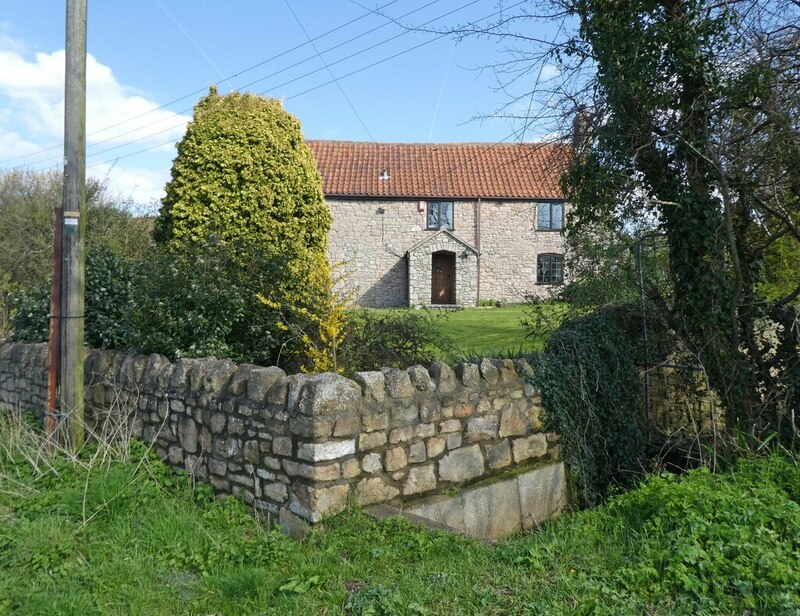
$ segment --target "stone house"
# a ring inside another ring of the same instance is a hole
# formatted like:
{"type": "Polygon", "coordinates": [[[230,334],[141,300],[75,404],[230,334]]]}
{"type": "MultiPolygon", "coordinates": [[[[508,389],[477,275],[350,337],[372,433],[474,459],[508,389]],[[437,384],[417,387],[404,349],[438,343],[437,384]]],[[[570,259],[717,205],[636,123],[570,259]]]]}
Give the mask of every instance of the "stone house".
{"type": "Polygon", "coordinates": [[[334,217],[329,236],[329,256],[331,263],[340,263],[345,286],[356,291],[356,302],[369,307],[446,305],[473,306],[483,299],[508,303],[523,302],[528,296],[545,297],[564,280],[564,201],[559,181],[567,161],[567,147],[547,144],[408,144],[309,140],[323,180],[323,192],[334,217]]]}

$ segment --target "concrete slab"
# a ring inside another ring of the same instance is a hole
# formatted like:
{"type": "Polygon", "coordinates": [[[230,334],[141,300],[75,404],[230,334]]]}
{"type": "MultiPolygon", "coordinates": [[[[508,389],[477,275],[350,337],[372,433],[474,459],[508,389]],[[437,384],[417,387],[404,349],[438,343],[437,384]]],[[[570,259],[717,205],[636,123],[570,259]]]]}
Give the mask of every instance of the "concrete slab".
{"type": "Polygon", "coordinates": [[[465,489],[455,496],[440,495],[415,503],[406,504],[404,512],[475,537],[494,540],[522,530],[529,530],[562,512],[569,502],[563,463],[559,462],[541,466],[526,472],[509,474],[508,478],[497,478],[491,483],[465,489]]]}

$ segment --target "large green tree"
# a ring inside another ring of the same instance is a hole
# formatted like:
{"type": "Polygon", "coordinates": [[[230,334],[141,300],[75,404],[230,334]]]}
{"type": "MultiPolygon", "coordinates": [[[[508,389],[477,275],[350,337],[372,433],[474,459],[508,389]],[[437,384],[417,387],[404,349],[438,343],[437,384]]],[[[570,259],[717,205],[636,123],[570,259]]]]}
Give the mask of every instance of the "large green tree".
{"type": "Polygon", "coordinates": [[[174,356],[185,355],[224,354],[238,359],[262,362],[290,362],[290,368],[312,368],[315,364],[309,350],[325,344],[326,307],[332,300],[326,251],[331,215],[323,197],[321,181],[314,158],[304,141],[299,122],[276,100],[235,92],[221,97],[214,87],[199,101],[178,150],[154,233],[159,246],[153,253],[154,269],[146,276],[148,301],[138,301],[133,320],[149,327],[141,330],[139,346],[174,356]]]}
{"type": "Polygon", "coordinates": [[[321,180],[312,155],[304,141],[299,122],[276,100],[235,92],[221,97],[213,86],[195,107],[193,119],[180,143],[156,228],[155,239],[163,243],[190,243],[214,237],[223,242],[239,239],[258,240],[283,252],[305,249],[320,253],[325,251],[331,217],[322,195],[321,180]]]}
{"type": "Polygon", "coordinates": [[[580,113],[575,132],[575,157],[564,184],[572,209],[566,229],[573,245],[610,236],[635,247],[637,234],[663,238],[667,260],[666,285],[643,280],[650,301],[678,335],[724,401],[728,427],[758,436],[778,430],[787,442],[797,442],[800,407],[800,367],[799,270],[781,256],[796,254],[800,233],[800,2],[790,0],[544,0],[533,10],[522,11],[480,29],[481,33],[503,38],[512,53],[494,67],[511,101],[500,113],[515,117],[514,109],[529,109],[520,120],[541,122],[560,114],[565,119],[580,113]],[[562,27],[554,38],[542,41],[529,27],[532,19],[557,20],[562,27]],[[523,87],[538,75],[534,89],[523,87]]]}

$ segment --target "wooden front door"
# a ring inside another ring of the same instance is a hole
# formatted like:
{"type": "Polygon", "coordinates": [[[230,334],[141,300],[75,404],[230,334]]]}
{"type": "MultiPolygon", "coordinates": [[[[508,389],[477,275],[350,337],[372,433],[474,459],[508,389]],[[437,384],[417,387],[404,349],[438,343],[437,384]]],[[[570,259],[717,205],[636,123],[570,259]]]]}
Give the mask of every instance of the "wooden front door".
{"type": "Polygon", "coordinates": [[[431,304],[455,304],[455,261],[456,257],[455,253],[447,251],[441,251],[432,254],[431,291],[431,304]]]}

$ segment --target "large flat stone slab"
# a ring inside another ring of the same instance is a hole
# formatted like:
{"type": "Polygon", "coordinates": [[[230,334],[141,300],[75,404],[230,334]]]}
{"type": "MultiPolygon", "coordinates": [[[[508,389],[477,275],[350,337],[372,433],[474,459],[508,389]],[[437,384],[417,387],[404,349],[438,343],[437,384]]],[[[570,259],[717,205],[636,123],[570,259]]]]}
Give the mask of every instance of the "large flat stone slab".
{"type": "Polygon", "coordinates": [[[533,529],[543,522],[560,514],[568,503],[568,494],[563,463],[559,462],[537,467],[526,472],[516,473],[505,479],[500,478],[491,483],[466,489],[454,496],[441,495],[406,505],[403,512],[431,521],[437,525],[453,529],[481,539],[498,539],[516,532],[533,529]]]}

